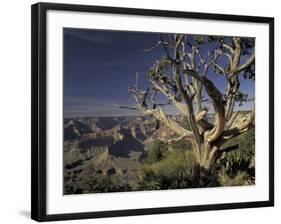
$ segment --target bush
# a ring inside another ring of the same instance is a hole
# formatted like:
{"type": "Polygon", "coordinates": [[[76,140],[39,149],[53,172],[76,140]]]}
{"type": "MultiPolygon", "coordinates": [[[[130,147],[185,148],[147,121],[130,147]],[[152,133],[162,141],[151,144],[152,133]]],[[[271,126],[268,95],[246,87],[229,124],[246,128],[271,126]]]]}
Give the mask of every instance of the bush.
{"type": "Polygon", "coordinates": [[[164,144],[160,141],[156,140],[151,147],[148,152],[147,158],[146,158],[145,162],[148,163],[152,163],[150,164],[160,161],[164,156],[164,154],[168,149],[167,145],[164,144]]]}
{"type": "Polygon", "coordinates": [[[225,168],[226,167],[222,167],[218,174],[218,182],[219,182],[221,186],[237,186],[250,185],[254,184],[254,180],[247,172],[243,171],[239,171],[234,175],[229,175],[225,168]]]}
{"type": "Polygon", "coordinates": [[[138,171],[140,182],[139,180],[139,185],[138,190],[150,190],[171,189],[186,188],[192,186],[191,177],[193,165],[193,154],[191,150],[187,149],[183,149],[180,144],[174,145],[170,145],[168,150],[168,146],[156,141],[149,153],[147,160],[140,167],[138,171]]]}
{"type": "Polygon", "coordinates": [[[218,179],[220,185],[224,186],[237,185],[247,185],[255,183],[255,133],[254,129],[253,129],[237,137],[230,140],[227,144],[222,147],[225,147],[239,143],[239,149],[235,151],[224,154],[221,158],[217,160],[215,165],[213,169],[213,175],[217,175],[218,179]]]}
{"type": "Polygon", "coordinates": [[[126,183],[122,183],[120,179],[118,177],[115,172],[115,169],[109,169],[107,173],[105,174],[100,171],[96,171],[94,167],[90,166],[86,169],[85,173],[82,178],[83,184],[84,187],[85,185],[85,190],[90,193],[99,193],[110,192],[131,191],[132,187],[128,184],[126,183]]]}

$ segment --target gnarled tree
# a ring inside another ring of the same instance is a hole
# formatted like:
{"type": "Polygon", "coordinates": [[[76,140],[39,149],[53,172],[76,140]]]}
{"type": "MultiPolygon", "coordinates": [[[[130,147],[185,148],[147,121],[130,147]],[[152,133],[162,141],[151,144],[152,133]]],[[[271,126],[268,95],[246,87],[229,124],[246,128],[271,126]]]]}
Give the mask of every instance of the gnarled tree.
{"type": "Polygon", "coordinates": [[[254,99],[248,99],[247,94],[242,93],[240,89],[240,81],[244,79],[254,79],[255,75],[255,60],[254,39],[241,37],[219,37],[175,34],[171,35],[160,36],[157,45],[146,51],[152,51],[156,48],[163,48],[163,56],[156,61],[149,71],[147,76],[150,86],[144,90],[140,89],[138,81],[138,74],[136,77],[136,84],[128,89],[130,93],[136,101],[137,105],[136,109],[149,116],[153,116],[157,121],[170,128],[173,132],[177,134],[176,138],[162,140],[168,144],[182,140],[186,140],[191,142],[195,160],[194,173],[193,177],[195,182],[200,186],[206,186],[208,177],[215,162],[223,153],[237,149],[238,145],[225,148],[223,146],[228,140],[254,127],[255,108],[243,117],[236,115],[240,114],[238,109],[244,101],[252,100],[254,99]],[[165,113],[165,104],[173,105],[178,111],[188,122],[189,128],[184,127],[181,123],[165,113]],[[218,86],[213,80],[212,76],[219,76],[224,79],[224,87],[218,86]],[[159,99],[167,98],[167,104],[160,103],[159,99]]]}

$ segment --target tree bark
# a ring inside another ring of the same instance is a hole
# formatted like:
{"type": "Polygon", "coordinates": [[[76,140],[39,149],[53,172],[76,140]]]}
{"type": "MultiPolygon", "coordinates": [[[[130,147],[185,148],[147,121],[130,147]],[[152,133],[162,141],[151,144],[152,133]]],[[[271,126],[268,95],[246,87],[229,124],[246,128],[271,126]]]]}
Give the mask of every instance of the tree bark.
{"type": "Polygon", "coordinates": [[[201,149],[200,151],[201,153],[199,158],[197,157],[194,164],[192,182],[193,180],[193,186],[196,187],[202,187],[211,186],[213,183],[213,178],[211,177],[211,173],[213,165],[214,164],[218,154],[219,150],[220,149],[216,146],[211,146],[209,142],[206,139],[203,144],[200,145],[201,149]]]}

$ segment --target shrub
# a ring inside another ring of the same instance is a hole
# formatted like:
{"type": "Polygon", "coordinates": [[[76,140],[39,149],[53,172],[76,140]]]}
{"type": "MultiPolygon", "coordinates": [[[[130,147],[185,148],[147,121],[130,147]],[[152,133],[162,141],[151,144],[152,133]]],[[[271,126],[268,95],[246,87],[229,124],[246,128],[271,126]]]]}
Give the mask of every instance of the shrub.
{"type": "Polygon", "coordinates": [[[191,150],[182,148],[178,149],[176,145],[171,145],[169,148],[172,150],[168,150],[166,145],[161,144],[163,143],[156,142],[149,153],[147,161],[141,165],[138,171],[140,182],[139,180],[139,185],[138,190],[150,190],[171,189],[186,188],[192,186],[191,177],[192,170],[193,164],[193,154],[191,150]]]}
{"type": "Polygon", "coordinates": [[[237,137],[230,140],[224,147],[235,144],[239,143],[239,149],[235,151],[224,154],[221,158],[217,160],[215,165],[213,169],[213,175],[217,175],[218,179],[220,185],[224,186],[235,185],[247,185],[255,183],[255,133],[254,129],[253,129],[237,137]]]}
{"type": "Polygon", "coordinates": [[[130,191],[133,189],[132,188],[129,184],[121,182],[121,181],[116,174],[115,169],[109,169],[107,173],[103,174],[100,170],[98,171],[97,172],[93,166],[89,166],[84,172],[85,172],[82,178],[83,183],[83,187],[84,185],[87,192],[93,193],[114,192],[126,191],[130,191]]]}

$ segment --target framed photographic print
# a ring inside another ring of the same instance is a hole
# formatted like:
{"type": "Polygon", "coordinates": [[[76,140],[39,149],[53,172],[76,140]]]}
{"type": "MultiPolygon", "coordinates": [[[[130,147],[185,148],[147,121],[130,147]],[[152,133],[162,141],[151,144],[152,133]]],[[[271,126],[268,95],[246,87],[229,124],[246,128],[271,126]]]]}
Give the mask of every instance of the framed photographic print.
{"type": "Polygon", "coordinates": [[[171,11],[45,3],[32,5],[32,219],[44,221],[137,215],[274,206],[274,18],[171,11]]]}

